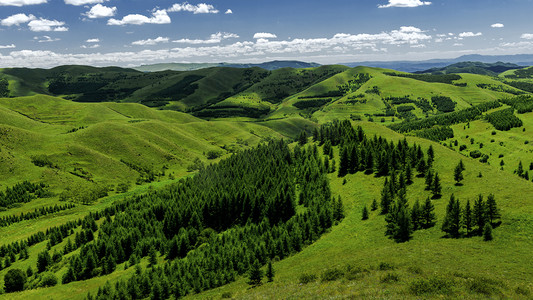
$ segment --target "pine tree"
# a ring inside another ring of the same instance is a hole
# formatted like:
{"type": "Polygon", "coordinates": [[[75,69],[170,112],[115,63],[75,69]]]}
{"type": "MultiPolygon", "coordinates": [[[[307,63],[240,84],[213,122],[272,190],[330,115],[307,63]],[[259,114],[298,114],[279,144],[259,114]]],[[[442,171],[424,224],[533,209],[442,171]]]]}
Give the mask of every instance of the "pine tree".
{"type": "Polygon", "coordinates": [[[485,205],[484,203],[483,196],[480,194],[474,204],[473,211],[474,222],[477,227],[477,234],[481,236],[486,220],[485,205]]]}
{"type": "Polygon", "coordinates": [[[438,172],[436,172],[434,178],[431,189],[433,197],[433,199],[437,199],[440,198],[442,188],[440,183],[440,179],[438,175],[438,172]]]}
{"type": "Polygon", "coordinates": [[[342,200],[340,196],[339,195],[337,201],[334,201],[334,219],[338,221],[342,220],[345,216],[344,212],[344,208],[342,200]]]}
{"type": "Polygon", "coordinates": [[[425,181],[425,190],[432,190],[432,186],[433,182],[434,179],[433,174],[431,170],[428,170],[426,174],[425,181]]]}
{"type": "Polygon", "coordinates": [[[427,164],[428,168],[431,168],[434,161],[434,151],[432,145],[430,145],[427,152],[428,157],[427,160],[427,164]]]}
{"type": "MultiPolygon", "coordinates": [[[[409,210],[406,199],[401,196],[391,205],[390,212],[387,214],[385,219],[387,223],[386,230],[385,234],[399,243],[409,241],[412,236],[412,227],[409,210]]],[[[400,196],[404,193],[399,193],[400,196]]]]}
{"type": "Polygon", "coordinates": [[[426,176],[427,168],[427,166],[425,161],[422,157],[422,159],[420,159],[416,167],[418,173],[417,177],[422,177],[426,176]]]}
{"type": "Polygon", "coordinates": [[[268,280],[268,282],[272,282],[275,274],[272,266],[272,262],[270,260],[267,266],[266,276],[268,280]]]}
{"type": "Polygon", "coordinates": [[[367,220],[369,217],[369,213],[366,205],[365,205],[362,210],[362,220],[367,220]]]}
{"type": "Polygon", "coordinates": [[[463,223],[464,227],[466,230],[466,235],[469,236],[470,236],[471,233],[474,225],[474,223],[471,205],[470,202],[470,200],[467,200],[465,207],[465,209],[463,211],[463,223]]]}
{"type": "Polygon", "coordinates": [[[425,229],[432,227],[435,225],[436,217],[434,212],[434,208],[435,209],[433,204],[429,198],[426,198],[425,202],[424,203],[421,208],[421,227],[425,229]]]}
{"type": "Polygon", "coordinates": [[[501,215],[497,206],[494,195],[490,194],[487,199],[485,213],[486,211],[486,216],[491,225],[494,226],[496,220],[500,219],[501,215]]]}
{"type": "Polygon", "coordinates": [[[374,198],[371,205],[371,211],[374,211],[378,209],[378,205],[376,199],[374,198]]]}
{"type": "Polygon", "coordinates": [[[489,241],[493,240],[492,230],[492,226],[488,223],[484,225],[483,232],[483,240],[485,241],[489,241]]]}
{"type": "Polygon", "coordinates": [[[151,266],[155,266],[157,263],[157,252],[154,246],[152,245],[149,250],[149,262],[151,266]]]}
{"type": "Polygon", "coordinates": [[[349,165],[349,161],[348,152],[346,148],[347,147],[342,147],[341,151],[339,168],[338,171],[338,177],[343,177],[348,173],[349,165]]]}
{"type": "Polygon", "coordinates": [[[459,163],[456,167],[454,171],[454,180],[456,181],[456,185],[463,185],[460,183],[464,178],[462,173],[464,170],[464,166],[462,161],[461,159],[459,163]]]}
{"type": "Polygon", "coordinates": [[[413,230],[415,231],[421,228],[421,208],[418,199],[417,199],[413,205],[412,209],[411,210],[411,221],[413,230]]]}
{"type": "Polygon", "coordinates": [[[303,145],[307,144],[308,140],[308,137],[306,131],[301,131],[300,135],[299,136],[298,141],[299,145],[303,146],[303,145]]]}
{"type": "Polygon", "coordinates": [[[248,273],[248,277],[249,279],[248,283],[253,286],[257,286],[260,285],[262,280],[263,274],[260,268],[261,267],[258,260],[256,259],[252,265],[251,265],[248,273]]]}
{"type": "Polygon", "coordinates": [[[522,177],[523,175],[524,170],[523,169],[522,161],[519,161],[518,167],[517,167],[516,171],[515,171],[518,176],[522,177]]]}
{"type": "Polygon", "coordinates": [[[411,185],[413,182],[413,177],[411,164],[408,160],[405,165],[405,171],[404,169],[405,175],[405,181],[407,185],[411,185]]]}
{"type": "Polygon", "coordinates": [[[381,194],[381,214],[387,214],[389,211],[393,198],[393,196],[389,188],[389,184],[387,179],[385,179],[384,187],[381,194]]]}
{"type": "Polygon", "coordinates": [[[446,209],[446,214],[444,219],[443,224],[441,229],[448,234],[451,238],[458,238],[460,235],[460,231],[459,233],[461,222],[461,211],[460,207],[459,200],[455,200],[454,194],[452,194],[446,209]]]}

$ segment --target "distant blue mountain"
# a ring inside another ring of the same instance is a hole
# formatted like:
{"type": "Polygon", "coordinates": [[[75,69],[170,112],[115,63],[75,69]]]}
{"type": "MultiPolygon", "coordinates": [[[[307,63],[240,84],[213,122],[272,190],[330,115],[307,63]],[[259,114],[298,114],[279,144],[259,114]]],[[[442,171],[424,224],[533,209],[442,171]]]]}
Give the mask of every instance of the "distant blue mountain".
{"type": "Polygon", "coordinates": [[[533,54],[505,55],[497,55],[493,56],[473,54],[471,55],[466,55],[453,59],[436,59],[421,61],[367,61],[361,62],[341,63],[341,65],[345,65],[350,67],[361,66],[384,68],[407,72],[417,72],[435,68],[443,68],[452,64],[463,62],[470,62],[495,63],[500,62],[511,63],[522,66],[533,66],[533,54]]]}

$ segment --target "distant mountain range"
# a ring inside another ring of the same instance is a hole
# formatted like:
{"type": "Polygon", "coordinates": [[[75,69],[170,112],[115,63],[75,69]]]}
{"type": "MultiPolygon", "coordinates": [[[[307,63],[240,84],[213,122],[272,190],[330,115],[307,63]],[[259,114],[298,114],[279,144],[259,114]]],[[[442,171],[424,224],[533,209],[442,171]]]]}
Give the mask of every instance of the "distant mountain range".
{"type": "Polygon", "coordinates": [[[494,56],[473,54],[471,55],[466,55],[453,59],[436,59],[421,61],[368,61],[360,62],[342,63],[342,64],[350,67],[361,66],[384,68],[407,72],[414,72],[425,71],[434,68],[442,68],[454,64],[462,62],[472,62],[493,63],[502,62],[515,64],[521,66],[533,66],[533,54],[505,55],[498,55],[494,56]]]}
{"type": "Polygon", "coordinates": [[[247,68],[258,67],[267,70],[275,70],[283,68],[308,68],[317,67],[321,64],[314,63],[310,63],[298,61],[271,61],[257,64],[249,63],[243,64],[221,63],[167,63],[147,65],[141,65],[143,66],[132,68],[142,72],[153,72],[169,70],[178,71],[190,71],[213,67],[222,67],[243,68],[247,68]]]}
{"type": "Polygon", "coordinates": [[[464,73],[476,74],[483,75],[496,76],[501,73],[510,70],[520,69],[525,68],[516,64],[499,62],[493,63],[471,62],[460,62],[441,68],[433,68],[423,71],[418,71],[413,73],[422,74],[428,74],[439,75],[443,74],[464,73]]]}

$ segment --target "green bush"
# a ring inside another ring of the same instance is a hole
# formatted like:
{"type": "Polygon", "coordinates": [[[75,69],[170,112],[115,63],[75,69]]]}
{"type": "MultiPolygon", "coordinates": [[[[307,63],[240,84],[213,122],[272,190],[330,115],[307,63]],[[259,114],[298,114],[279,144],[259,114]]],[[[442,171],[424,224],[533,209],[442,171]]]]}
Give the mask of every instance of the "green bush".
{"type": "Polygon", "coordinates": [[[317,276],[315,274],[311,274],[306,273],[302,274],[301,274],[299,278],[299,282],[302,284],[307,284],[313,282],[315,282],[317,280],[317,276]]]}
{"type": "Polygon", "coordinates": [[[4,278],[4,291],[7,293],[13,292],[22,291],[27,280],[26,274],[21,270],[19,269],[10,269],[6,274],[4,278]]]}
{"type": "Polygon", "coordinates": [[[325,270],[322,274],[321,279],[321,281],[325,282],[328,281],[332,281],[337,280],[344,276],[344,272],[341,270],[336,268],[332,268],[332,269],[325,270]]]}
{"type": "Polygon", "coordinates": [[[470,278],[467,283],[467,287],[470,291],[488,296],[495,294],[500,293],[499,289],[495,286],[499,283],[495,281],[490,279],[478,277],[474,278],[470,278]]]}
{"type": "Polygon", "coordinates": [[[49,287],[57,285],[57,281],[58,282],[57,278],[53,273],[47,272],[42,277],[40,284],[41,287],[49,287]]]}
{"type": "Polygon", "coordinates": [[[379,270],[384,271],[389,270],[393,270],[395,269],[394,266],[386,262],[381,262],[378,267],[379,270]]]}
{"type": "Polygon", "coordinates": [[[447,294],[451,293],[455,282],[451,279],[446,278],[437,276],[432,276],[432,277],[420,279],[413,281],[409,285],[409,289],[410,293],[418,296],[422,295],[435,294],[447,294]]]}

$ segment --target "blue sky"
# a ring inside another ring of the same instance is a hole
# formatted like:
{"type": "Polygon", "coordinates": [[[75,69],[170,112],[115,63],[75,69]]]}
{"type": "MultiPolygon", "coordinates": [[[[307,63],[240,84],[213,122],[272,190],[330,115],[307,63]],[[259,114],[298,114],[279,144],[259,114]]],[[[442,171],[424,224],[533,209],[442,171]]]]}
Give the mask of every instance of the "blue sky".
{"type": "Polygon", "coordinates": [[[0,0],[0,67],[49,67],[64,64],[114,65],[127,66],[165,62],[259,62],[277,59],[294,59],[324,63],[334,63],[373,60],[416,60],[438,58],[449,58],[475,53],[491,55],[533,53],[533,0],[436,0],[432,1],[412,0],[331,0],[327,1],[303,0],[219,0],[182,2],[178,1],[120,0],[0,0]]]}

